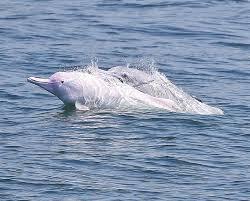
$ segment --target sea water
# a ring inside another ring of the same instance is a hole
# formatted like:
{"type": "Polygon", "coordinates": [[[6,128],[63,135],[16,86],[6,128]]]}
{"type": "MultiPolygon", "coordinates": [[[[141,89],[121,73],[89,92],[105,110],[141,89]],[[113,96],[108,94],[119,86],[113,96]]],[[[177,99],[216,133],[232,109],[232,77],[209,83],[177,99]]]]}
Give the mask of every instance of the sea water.
{"type": "Polygon", "coordinates": [[[250,81],[250,22],[250,2],[246,0],[182,0],[163,1],[159,0],[116,0],[71,1],[61,0],[34,0],[14,1],[0,0],[0,113],[0,200],[155,200],[250,200],[250,103],[249,87],[250,81]],[[206,103],[220,108],[226,113],[222,116],[209,116],[147,111],[140,112],[130,111],[119,112],[115,111],[93,110],[85,112],[65,107],[57,98],[25,81],[28,76],[47,77],[55,72],[89,64],[95,56],[98,60],[98,66],[106,70],[114,66],[125,65],[146,66],[152,58],[157,68],[172,82],[189,94],[199,98],[206,103]]]}

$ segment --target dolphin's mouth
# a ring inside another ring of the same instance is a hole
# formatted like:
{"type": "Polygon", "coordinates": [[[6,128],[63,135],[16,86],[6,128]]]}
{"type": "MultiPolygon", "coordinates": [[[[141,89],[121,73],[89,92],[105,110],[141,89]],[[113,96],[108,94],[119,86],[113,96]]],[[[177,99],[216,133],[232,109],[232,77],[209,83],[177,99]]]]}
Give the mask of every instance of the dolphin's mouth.
{"type": "Polygon", "coordinates": [[[44,89],[53,94],[54,94],[53,92],[53,88],[52,84],[49,79],[39,78],[33,77],[29,77],[27,80],[27,81],[40,87],[44,89]]]}

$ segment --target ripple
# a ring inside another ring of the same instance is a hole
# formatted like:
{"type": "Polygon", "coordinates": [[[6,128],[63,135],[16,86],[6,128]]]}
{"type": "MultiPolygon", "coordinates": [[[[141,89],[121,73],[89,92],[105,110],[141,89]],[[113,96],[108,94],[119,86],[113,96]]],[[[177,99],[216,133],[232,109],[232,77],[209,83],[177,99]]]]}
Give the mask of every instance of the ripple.
{"type": "Polygon", "coordinates": [[[154,0],[136,1],[110,0],[87,1],[31,0],[21,2],[2,0],[0,4],[1,15],[0,20],[0,57],[0,109],[1,113],[0,126],[0,196],[2,200],[192,200],[248,200],[250,183],[249,140],[250,135],[249,76],[249,46],[250,31],[249,14],[250,2],[246,0],[199,0],[171,1],[154,0]],[[225,111],[225,115],[220,117],[187,115],[181,114],[143,111],[117,111],[99,110],[84,112],[64,107],[61,102],[50,95],[27,84],[26,77],[34,75],[44,77],[63,69],[59,66],[87,65],[93,57],[98,57],[100,66],[106,69],[118,65],[134,64],[136,60],[147,57],[154,58],[160,71],[184,89],[212,104],[221,106],[225,111]]]}
{"type": "Polygon", "coordinates": [[[235,48],[237,48],[245,50],[249,50],[250,48],[250,44],[244,43],[237,43],[233,42],[235,43],[231,42],[218,42],[215,44],[224,45],[222,46],[227,46],[235,48]]]}

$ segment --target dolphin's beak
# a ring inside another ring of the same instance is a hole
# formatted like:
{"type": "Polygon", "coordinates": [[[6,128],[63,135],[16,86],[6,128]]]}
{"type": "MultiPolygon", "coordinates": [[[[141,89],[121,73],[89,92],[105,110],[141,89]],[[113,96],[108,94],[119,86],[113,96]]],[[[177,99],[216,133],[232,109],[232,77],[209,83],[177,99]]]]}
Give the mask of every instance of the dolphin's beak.
{"type": "Polygon", "coordinates": [[[49,79],[45,79],[33,77],[29,77],[27,80],[27,81],[40,87],[44,89],[53,94],[54,94],[53,91],[54,91],[53,88],[52,84],[49,79]]]}

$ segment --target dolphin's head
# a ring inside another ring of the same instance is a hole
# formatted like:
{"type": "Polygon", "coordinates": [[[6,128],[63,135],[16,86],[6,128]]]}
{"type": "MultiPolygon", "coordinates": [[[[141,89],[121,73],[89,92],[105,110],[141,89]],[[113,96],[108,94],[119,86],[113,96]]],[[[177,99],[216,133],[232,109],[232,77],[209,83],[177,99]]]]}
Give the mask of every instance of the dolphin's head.
{"type": "Polygon", "coordinates": [[[46,90],[56,96],[63,102],[66,104],[74,104],[79,96],[80,92],[81,94],[82,89],[80,84],[78,84],[78,80],[77,77],[74,72],[58,72],[54,74],[48,79],[45,79],[33,77],[28,77],[27,81],[40,87],[46,90]]]}

